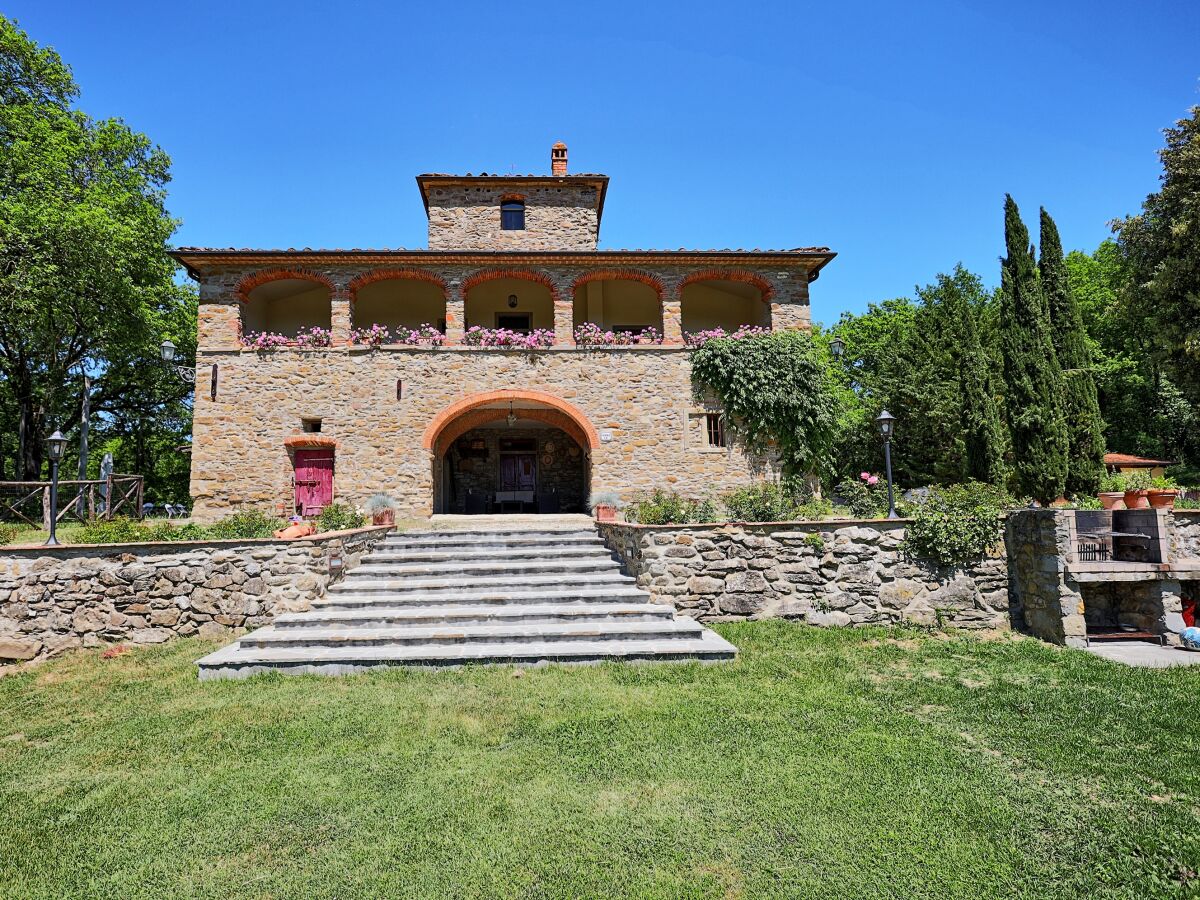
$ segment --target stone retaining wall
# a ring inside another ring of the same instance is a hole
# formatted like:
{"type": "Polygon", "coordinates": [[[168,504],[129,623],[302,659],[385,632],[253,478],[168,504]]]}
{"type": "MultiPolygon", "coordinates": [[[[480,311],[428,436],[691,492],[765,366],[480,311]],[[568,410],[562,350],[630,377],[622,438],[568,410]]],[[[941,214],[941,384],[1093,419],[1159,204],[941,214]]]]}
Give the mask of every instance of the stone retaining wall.
{"type": "Polygon", "coordinates": [[[217,636],[239,627],[256,627],[269,623],[277,613],[306,609],[345,568],[350,568],[390,531],[386,527],[331,533],[297,541],[258,540],[70,546],[56,548],[3,549],[0,553],[0,663],[40,658],[78,647],[94,647],[109,643],[155,644],[177,635],[217,636]],[[344,568],[330,573],[330,558],[341,556],[344,568]]]}
{"type": "Polygon", "coordinates": [[[907,558],[900,550],[905,522],[872,520],[741,525],[643,526],[623,523],[599,525],[604,542],[620,556],[623,567],[657,602],[673,604],[681,613],[705,621],[776,617],[798,618],[816,626],[908,622],[964,628],[1008,628],[1010,623],[1006,563],[1001,556],[964,568],[941,568],[907,558]]]}
{"type": "Polygon", "coordinates": [[[1180,557],[1200,558],[1200,510],[1175,510],[1173,514],[1174,530],[1174,538],[1173,555],[1180,557]]]}

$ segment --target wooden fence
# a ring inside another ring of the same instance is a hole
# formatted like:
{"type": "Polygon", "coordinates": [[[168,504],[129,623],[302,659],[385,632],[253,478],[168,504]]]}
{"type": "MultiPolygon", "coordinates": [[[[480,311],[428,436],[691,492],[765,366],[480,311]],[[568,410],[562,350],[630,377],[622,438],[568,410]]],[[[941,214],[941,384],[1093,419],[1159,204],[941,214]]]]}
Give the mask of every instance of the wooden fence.
{"type": "MultiPolygon", "coordinates": [[[[94,480],[62,480],[58,482],[57,509],[52,512],[57,523],[69,517],[91,522],[122,514],[141,520],[143,513],[144,479],[139,475],[113,474],[106,479],[94,480]]],[[[50,482],[21,481],[17,482],[0,482],[0,520],[22,521],[35,528],[49,529],[52,513],[50,499],[50,482]]]]}

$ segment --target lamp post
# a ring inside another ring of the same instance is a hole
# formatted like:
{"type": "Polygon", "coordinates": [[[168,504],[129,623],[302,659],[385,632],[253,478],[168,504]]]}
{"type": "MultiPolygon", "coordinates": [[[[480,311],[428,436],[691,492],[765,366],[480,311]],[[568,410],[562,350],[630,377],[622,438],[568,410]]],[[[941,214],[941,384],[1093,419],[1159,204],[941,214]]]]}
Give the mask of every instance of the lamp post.
{"type": "Polygon", "coordinates": [[[886,476],[888,488],[888,500],[889,508],[886,519],[895,519],[899,518],[895,508],[890,450],[890,444],[894,429],[895,418],[885,408],[875,420],[884,442],[886,476]]]}
{"type": "Polygon", "coordinates": [[[163,362],[171,366],[182,380],[190,384],[194,384],[196,379],[196,371],[194,368],[178,365],[173,363],[176,353],[176,347],[170,339],[165,339],[160,346],[160,355],[163,362]]]}
{"type": "Polygon", "coordinates": [[[48,454],[51,468],[51,479],[49,505],[49,535],[44,546],[58,546],[59,542],[56,537],[57,511],[58,466],[63,456],[67,442],[67,440],[57,428],[54,433],[47,439],[48,454]]]}

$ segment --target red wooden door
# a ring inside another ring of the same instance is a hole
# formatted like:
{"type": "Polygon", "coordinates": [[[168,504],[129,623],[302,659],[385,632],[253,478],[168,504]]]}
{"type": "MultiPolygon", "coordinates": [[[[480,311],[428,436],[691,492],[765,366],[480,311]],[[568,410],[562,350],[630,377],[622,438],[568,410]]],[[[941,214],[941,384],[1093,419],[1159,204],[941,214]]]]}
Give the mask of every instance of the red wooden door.
{"type": "Polygon", "coordinates": [[[507,454],[500,457],[501,474],[499,491],[520,491],[536,490],[536,456],[532,454],[507,454]]]}
{"type": "Polygon", "coordinates": [[[314,516],[331,503],[333,498],[334,453],[331,449],[295,449],[295,501],[297,513],[303,516],[314,516]]]}

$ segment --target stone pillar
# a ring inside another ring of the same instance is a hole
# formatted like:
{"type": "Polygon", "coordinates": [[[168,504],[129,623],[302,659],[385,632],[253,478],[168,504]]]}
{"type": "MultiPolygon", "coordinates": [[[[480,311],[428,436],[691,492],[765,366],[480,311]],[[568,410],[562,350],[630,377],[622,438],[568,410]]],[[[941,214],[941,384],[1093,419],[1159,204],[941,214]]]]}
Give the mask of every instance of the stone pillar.
{"type": "Polygon", "coordinates": [[[555,344],[559,346],[574,346],[573,332],[574,324],[574,307],[573,298],[568,295],[565,298],[560,290],[554,301],[554,322],[555,344]]]}
{"type": "Polygon", "coordinates": [[[465,301],[463,293],[458,283],[453,283],[447,286],[446,297],[446,345],[462,345],[465,327],[465,301]]]}
{"type": "Polygon", "coordinates": [[[677,281],[665,285],[662,297],[662,312],[664,345],[681,345],[683,341],[681,305],[681,291],[677,281]]]}
{"type": "Polygon", "coordinates": [[[1162,634],[1167,642],[1176,646],[1180,645],[1179,634],[1186,626],[1182,616],[1182,587],[1179,581],[1171,579],[1160,582],[1162,614],[1157,633],[1162,634]]]}
{"type": "Polygon", "coordinates": [[[338,290],[331,295],[331,339],[332,346],[344,346],[350,344],[351,314],[349,294],[344,290],[338,290]]]}
{"type": "Polygon", "coordinates": [[[800,271],[789,274],[788,281],[775,291],[770,302],[771,330],[811,330],[808,281],[806,272],[800,271]]]}
{"type": "Polygon", "coordinates": [[[241,302],[235,299],[229,298],[212,302],[202,301],[198,308],[198,320],[197,347],[205,349],[232,349],[240,346],[241,330],[241,302]]]}

